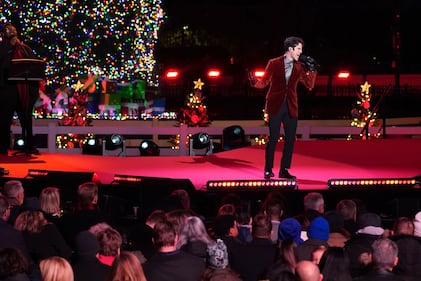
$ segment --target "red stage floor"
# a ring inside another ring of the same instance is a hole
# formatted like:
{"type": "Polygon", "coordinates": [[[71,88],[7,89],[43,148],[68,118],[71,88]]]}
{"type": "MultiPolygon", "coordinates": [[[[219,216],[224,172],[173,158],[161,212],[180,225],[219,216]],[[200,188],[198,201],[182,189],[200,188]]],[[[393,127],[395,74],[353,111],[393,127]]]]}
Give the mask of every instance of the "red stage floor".
{"type": "MultiPolygon", "coordinates": [[[[189,179],[196,189],[205,189],[208,180],[239,180],[262,179],[264,163],[264,146],[252,146],[205,156],[185,156],[133,157],[99,156],[44,153],[36,157],[14,156],[0,156],[0,167],[7,169],[10,177],[19,178],[25,177],[29,169],[49,170],[75,172],[95,172],[103,184],[111,183],[115,174],[151,177],[181,179],[189,179]]],[[[387,178],[396,177],[411,178],[421,174],[421,139],[387,139],[366,141],[360,140],[344,141],[346,140],[306,141],[297,140],[296,144],[291,172],[297,176],[298,188],[305,190],[316,190],[327,189],[327,181],[332,178],[387,178]]],[[[275,163],[279,163],[281,154],[282,144],[278,144],[275,163]]],[[[276,173],[280,166],[275,166],[274,171],[276,173]]]]}

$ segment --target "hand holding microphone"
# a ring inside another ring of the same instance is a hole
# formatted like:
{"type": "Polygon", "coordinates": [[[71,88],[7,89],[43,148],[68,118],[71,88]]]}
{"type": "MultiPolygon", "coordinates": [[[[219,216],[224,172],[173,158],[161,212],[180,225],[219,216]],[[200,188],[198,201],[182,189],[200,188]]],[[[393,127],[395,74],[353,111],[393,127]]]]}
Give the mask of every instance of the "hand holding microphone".
{"type": "Polygon", "coordinates": [[[299,58],[299,61],[303,62],[306,69],[308,71],[314,72],[317,71],[320,66],[317,61],[313,58],[309,56],[307,56],[303,54],[301,54],[299,58]]]}

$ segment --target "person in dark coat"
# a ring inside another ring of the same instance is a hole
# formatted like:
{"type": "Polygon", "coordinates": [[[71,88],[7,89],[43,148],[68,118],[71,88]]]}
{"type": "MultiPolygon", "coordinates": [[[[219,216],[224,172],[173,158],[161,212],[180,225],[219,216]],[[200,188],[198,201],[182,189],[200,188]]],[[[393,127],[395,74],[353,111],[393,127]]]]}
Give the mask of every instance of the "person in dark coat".
{"type": "Polygon", "coordinates": [[[109,275],[111,271],[111,267],[102,263],[98,260],[97,255],[100,249],[99,242],[96,236],[90,232],[86,230],[86,231],[79,232],[75,238],[75,253],[74,258],[71,263],[73,269],[75,281],[85,281],[102,280],[106,280],[109,275]]]}
{"type": "Polygon", "coordinates": [[[62,216],[58,225],[60,231],[68,244],[74,249],[74,240],[77,234],[82,231],[87,230],[91,227],[100,223],[106,223],[110,224],[106,217],[100,210],[97,205],[98,201],[98,185],[93,182],[87,182],[78,186],[78,193],[77,206],[73,212],[67,213],[62,216]]]}
{"type": "Polygon", "coordinates": [[[263,214],[258,214],[253,218],[252,225],[252,233],[253,239],[250,243],[242,245],[236,248],[231,252],[230,265],[233,270],[239,273],[243,281],[254,281],[264,279],[272,266],[275,262],[277,253],[277,246],[271,241],[271,234],[272,224],[270,218],[263,214]]]}
{"type": "Polygon", "coordinates": [[[44,259],[54,256],[58,256],[70,261],[72,254],[72,250],[65,241],[55,225],[47,221],[44,216],[42,211],[38,210],[33,210],[31,211],[24,211],[18,216],[15,222],[15,228],[22,232],[27,247],[32,259],[37,263],[44,259]]]}
{"type": "Polygon", "coordinates": [[[387,239],[379,239],[374,241],[372,245],[372,260],[373,268],[366,273],[352,280],[356,281],[404,281],[405,279],[398,275],[392,272],[393,268],[397,265],[398,261],[398,247],[395,242],[391,240],[386,238],[387,239]]]}
{"type": "Polygon", "coordinates": [[[363,274],[369,270],[371,265],[370,262],[370,257],[372,253],[372,249],[371,246],[374,241],[380,238],[383,234],[384,230],[381,226],[381,220],[380,216],[374,213],[364,213],[357,218],[357,222],[359,230],[351,238],[351,239],[346,242],[344,248],[350,259],[350,273],[353,278],[363,274]]]}
{"type": "Polygon", "coordinates": [[[148,281],[198,281],[204,270],[206,265],[203,259],[183,251],[177,250],[176,246],[177,242],[177,236],[173,225],[169,221],[159,222],[154,226],[154,242],[158,252],[155,254],[143,264],[144,273],[148,281]]]}
{"type": "Polygon", "coordinates": [[[421,246],[420,242],[414,235],[414,224],[411,218],[405,217],[398,217],[394,222],[392,230],[392,236],[389,238],[397,244],[399,250],[398,255],[398,264],[393,268],[393,272],[401,276],[405,276],[406,279],[413,281],[417,280],[421,280],[421,258],[420,260],[421,246]]]}

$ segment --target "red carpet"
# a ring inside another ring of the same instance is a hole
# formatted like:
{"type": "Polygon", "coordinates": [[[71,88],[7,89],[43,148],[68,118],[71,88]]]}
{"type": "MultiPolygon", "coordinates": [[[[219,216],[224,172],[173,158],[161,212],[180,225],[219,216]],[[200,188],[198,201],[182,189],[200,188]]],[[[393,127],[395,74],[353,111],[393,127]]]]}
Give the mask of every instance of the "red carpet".
{"type": "MultiPolygon", "coordinates": [[[[197,189],[205,189],[207,180],[223,180],[262,179],[264,163],[264,146],[252,146],[219,153],[208,156],[184,156],[132,157],[99,156],[64,154],[53,154],[45,153],[41,155],[32,157],[20,156],[0,156],[0,167],[10,171],[9,177],[22,178],[26,176],[29,169],[49,170],[75,172],[95,172],[102,183],[111,183],[115,174],[151,177],[181,179],[189,179],[197,189]]],[[[366,141],[358,140],[296,141],[291,173],[297,176],[299,189],[308,190],[312,189],[317,190],[327,189],[327,180],[333,178],[370,178],[413,177],[421,174],[421,139],[387,139],[366,141]]],[[[274,172],[278,173],[282,144],[278,144],[274,172]]]]}

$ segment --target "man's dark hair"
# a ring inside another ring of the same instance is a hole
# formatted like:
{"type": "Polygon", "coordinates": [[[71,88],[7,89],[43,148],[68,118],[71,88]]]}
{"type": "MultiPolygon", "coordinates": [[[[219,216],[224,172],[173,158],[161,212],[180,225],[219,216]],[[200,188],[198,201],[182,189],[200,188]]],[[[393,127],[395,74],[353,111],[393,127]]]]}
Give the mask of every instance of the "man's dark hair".
{"type": "Polygon", "coordinates": [[[252,233],[253,237],[270,237],[271,233],[272,227],[271,221],[269,217],[261,213],[259,213],[253,218],[252,227],[252,233]]]}
{"type": "Polygon", "coordinates": [[[159,248],[167,246],[174,246],[176,241],[175,242],[176,233],[175,229],[172,223],[171,223],[167,221],[161,221],[163,222],[158,222],[156,223],[154,228],[153,235],[155,247],[159,249],[159,248]]]}
{"type": "Polygon", "coordinates": [[[284,42],[284,50],[285,52],[288,51],[289,46],[290,47],[294,48],[299,44],[301,43],[304,47],[304,42],[302,38],[293,36],[289,37],[287,37],[284,42]]]}

